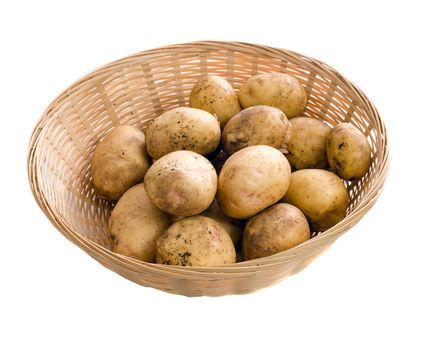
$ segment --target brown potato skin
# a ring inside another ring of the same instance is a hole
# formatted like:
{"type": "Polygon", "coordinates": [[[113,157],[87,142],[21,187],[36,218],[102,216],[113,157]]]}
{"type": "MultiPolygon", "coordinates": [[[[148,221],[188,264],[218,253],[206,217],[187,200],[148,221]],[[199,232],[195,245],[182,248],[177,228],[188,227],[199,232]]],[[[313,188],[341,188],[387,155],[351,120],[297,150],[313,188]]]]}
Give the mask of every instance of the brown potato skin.
{"type": "Polygon", "coordinates": [[[162,264],[185,266],[217,266],[227,264],[231,264],[236,262],[236,254],[234,246],[229,235],[221,225],[211,218],[198,215],[179,220],[172,225],[157,239],[156,262],[162,264]]]}
{"type": "Polygon", "coordinates": [[[291,171],[290,166],[287,160],[280,151],[272,147],[264,145],[258,145],[245,148],[235,153],[226,160],[219,175],[218,194],[217,198],[222,211],[228,216],[237,219],[249,218],[269,206],[277,202],[282,198],[288,189],[291,171]]]}
{"type": "Polygon", "coordinates": [[[217,189],[217,174],[211,163],[201,155],[191,151],[185,151],[183,150],[170,153],[159,159],[153,164],[146,174],[144,181],[147,194],[151,201],[162,210],[172,215],[185,217],[198,214],[207,209],[214,199],[217,189]]]}
{"type": "Polygon", "coordinates": [[[158,159],[167,154],[179,150],[187,150],[206,155],[214,151],[220,143],[221,133],[217,118],[208,112],[198,109],[186,107],[178,107],[165,112],[151,121],[146,130],[146,146],[148,154],[154,159],[158,159]]]}
{"type": "Polygon", "coordinates": [[[212,203],[209,208],[200,214],[200,215],[212,218],[217,222],[224,228],[231,238],[234,244],[234,246],[238,246],[242,236],[243,230],[243,222],[229,217],[222,212],[216,198],[212,203]]]}
{"type": "Polygon", "coordinates": [[[218,76],[206,76],[199,79],[193,87],[190,94],[189,103],[190,107],[204,110],[214,115],[216,115],[220,123],[222,129],[230,119],[241,110],[239,103],[238,96],[230,84],[225,78],[218,76]]]}
{"type": "Polygon", "coordinates": [[[223,130],[222,137],[222,145],[225,152],[230,155],[243,148],[256,145],[267,145],[278,149],[285,152],[291,133],[291,125],[284,113],[280,109],[273,107],[261,105],[257,105],[246,109],[237,114],[230,119],[223,130]]]}
{"type": "Polygon", "coordinates": [[[292,248],[310,239],[310,230],[308,222],[303,213],[296,207],[290,204],[278,203],[268,208],[250,219],[245,228],[242,243],[242,249],[244,260],[249,260],[269,256],[292,248]]]}
{"type": "Polygon", "coordinates": [[[284,73],[273,72],[275,73],[265,73],[253,76],[246,81],[241,87],[238,95],[241,106],[245,108],[256,105],[266,105],[278,108],[283,111],[287,118],[292,118],[302,113],[306,107],[307,99],[306,91],[296,78],[284,73]]]}
{"type": "Polygon", "coordinates": [[[299,208],[307,218],[313,231],[323,231],[328,229],[336,224],[344,218],[349,204],[349,195],[341,179],[335,174],[329,171],[318,169],[303,169],[292,173],[288,190],[283,199],[284,202],[291,204],[299,208]]]}
{"type": "Polygon", "coordinates": [[[326,148],[327,144],[327,138],[332,129],[322,121],[308,117],[297,117],[290,120],[292,130],[290,139],[287,146],[287,153],[285,154],[293,170],[297,170],[313,168],[324,169],[328,169],[327,152],[326,148]]]}
{"type": "Polygon", "coordinates": [[[97,193],[106,199],[115,201],[119,199],[123,193],[136,184],[142,182],[147,171],[150,165],[145,145],[145,136],[143,132],[132,126],[125,125],[117,127],[107,134],[104,139],[97,144],[91,160],[91,165],[92,183],[97,193]]]}
{"type": "Polygon", "coordinates": [[[333,172],[334,172],[340,177],[346,180],[352,181],[361,178],[367,173],[371,163],[371,149],[367,139],[362,132],[350,123],[342,123],[335,126],[334,128],[327,138],[327,158],[333,172]]]}
{"type": "Polygon", "coordinates": [[[109,224],[110,236],[112,243],[112,251],[124,255],[147,262],[155,262],[156,241],[159,236],[171,225],[171,221],[168,215],[159,209],[151,202],[146,193],[143,182],[132,187],[123,194],[112,211],[109,224]]]}

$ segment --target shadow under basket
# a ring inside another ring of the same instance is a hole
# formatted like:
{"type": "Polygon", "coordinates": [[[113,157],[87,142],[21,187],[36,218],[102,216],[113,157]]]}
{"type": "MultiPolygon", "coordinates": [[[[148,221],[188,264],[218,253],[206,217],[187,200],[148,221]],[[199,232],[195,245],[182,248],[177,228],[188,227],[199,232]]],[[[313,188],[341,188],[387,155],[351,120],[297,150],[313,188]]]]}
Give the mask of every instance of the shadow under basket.
{"type": "Polygon", "coordinates": [[[361,219],[377,200],[385,180],[389,163],[389,150],[386,129],[375,107],[359,89],[332,68],[317,60],[290,51],[246,43],[210,41],[173,45],[139,53],[106,65],[77,81],[52,102],[35,127],[30,142],[28,154],[28,172],[30,184],[35,198],[42,210],[62,234],[106,267],[136,283],[168,292],[190,296],[208,295],[213,296],[246,293],[265,287],[301,270],[333,243],[336,239],[361,219]],[[285,72],[298,79],[305,88],[308,96],[306,116],[322,120],[331,126],[349,121],[366,135],[372,150],[372,164],[367,174],[359,181],[346,183],[350,196],[350,206],[345,219],[327,231],[318,234],[310,240],[290,250],[268,257],[220,267],[182,267],[146,263],[111,252],[107,223],[113,205],[96,195],[91,184],[90,160],[96,144],[117,125],[129,124],[144,130],[148,122],[163,112],[175,107],[188,105],[190,90],[199,77],[209,74],[225,77],[237,90],[251,76],[266,72],[285,72]]]}

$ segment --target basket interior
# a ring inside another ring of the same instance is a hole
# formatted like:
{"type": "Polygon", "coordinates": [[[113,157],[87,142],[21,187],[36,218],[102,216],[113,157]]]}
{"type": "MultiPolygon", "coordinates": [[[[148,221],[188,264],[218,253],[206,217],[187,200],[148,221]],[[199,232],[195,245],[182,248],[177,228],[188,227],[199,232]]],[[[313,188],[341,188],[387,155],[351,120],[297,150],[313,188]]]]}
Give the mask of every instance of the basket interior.
{"type": "Polygon", "coordinates": [[[52,104],[42,119],[39,127],[38,144],[33,150],[33,158],[36,164],[36,175],[40,192],[49,207],[61,221],[73,231],[109,249],[108,221],[113,205],[97,196],[91,184],[90,159],[96,144],[115,126],[125,124],[134,125],[144,130],[150,120],[168,109],[180,106],[187,106],[191,88],[199,77],[208,74],[224,76],[237,90],[248,77],[263,72],[285,72],[297,78],[306,89],[308,96],[306,116],[320,119],[332,126],[341,122],[350,122],[359,128],[367,137],[371,146],[373,161],[368,173],[359,182],[346,182],[350,195],[348,214],[355,210],[369,190],[378,170],[383,153],[377,151],[383,148],[384,136],[378,121],[370,116],[367,107],[354,91],[348,92],[348,88],[344,81],[322,66],[314,65],[304,57],[296,54],[256,47],[252,49],[235,45],[184,45],[144,52],[116,62],[104,67],[82,79],[67,90],[52,104]]]}

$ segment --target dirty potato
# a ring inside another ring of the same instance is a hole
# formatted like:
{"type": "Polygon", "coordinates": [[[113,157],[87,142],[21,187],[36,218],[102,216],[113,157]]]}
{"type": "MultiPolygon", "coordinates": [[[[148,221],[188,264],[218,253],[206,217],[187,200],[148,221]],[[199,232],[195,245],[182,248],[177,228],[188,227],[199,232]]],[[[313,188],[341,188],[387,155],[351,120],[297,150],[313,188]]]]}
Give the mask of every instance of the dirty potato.
{"type": "Polygon", "coordinates": [[[350,123],[343,123],[336,125],[329,135],[327,141],[327,153],[328,161],[331,167],[332,171],[342,178],[350,181],[358,179],[364,176],[367,172],[371,163],[371,149],[367,139],[362,132],[350,123]]]}
{"type": "Polygon", "coordinates": [[[157,238],[171,225],[171,221],[168,215],[155,206],[148,197],[145,191],[144,184],[142,183],[132,187],[123,194],[113,209],[110,219],[109,227],[112,246],[112,251],[124,255],[148,262],[154,262],[155,258],[156,242],[157,238]]]}
{"type": "Polygon", "coordinates": [[[246,109],[237,114],[229,120],[224,129],[222,135],[222,145],[225,152],[230,155],[243,148],[255,145],[268,145],[285,152],[291,133],[291,124],[281,110],[277,108],[268,106],[258,105],[246,109]]]}
{"type": "Polygon", "coordinates": [[[287,148],[288,153],[285,154],[293,170],[298,170],[312,168],[326,169],[328,167],[326,146],[327,142],[327,138],[332,129],[328,125],[321,121],[310,117],[298,117],[290,120],[291,126],[291,136],[287,148]]]}
{"type": "Polygon", "coordinates": [[[303,213],[296,207],[292,205],[283,203],[279,203],[272,206],[250,219],[245,228],[242,243],[242,249],[244,260],[255,259],[275,254],[292,248],[302,243],[310,238],[310,230],[308,222],[303,213]]]}
{"type": "Polygon", "coordinates": [[[231,85],[225,78],[218,76],[206,76],[199,79],[193,87],[191,91],[189,101],[190,107],[204,110],[214,115],[216,115],[220,123],[221,128],[223,128],[230,118],[237,114],[241,109],[239,104],[238,97],[231,85]]]}
{"type": "Polygon", "coordinates": [[[158,159],[167,154],[179,150],[189,150],[203,155],[207,155],[215,150],[220,142],[221,132],[217,118],[208,112],[198,109],[186,107],[179,107],[168,111],[155,118],[148,126],[146,130],[146,145],[148,154],[154,159],[158,159]]]}
{"type": "Polygon", "coordinates": [[[223,227],[213,219],[206,217],[197,215],[183,219],[174,223],[161,235],[157,241],[156,254],[156,262],[162,264],[186,266],[215,266],[227,264],[231,264],[236,262],[236,254],[234,246],[230,237],[223,227]]]}
{"type": "Polygon", "coordinates": [[[209,207],[215,196],[217,188],[217,176],[215,170],[210,162],[202,156],[192,151],[177,151],[168,154],[156,161],[147,172],[144,181],[147,194],[154,204],[164,211],[172,215],[179,216],[190,216],[200,213],[209,207]]]}
{"type": "Polygon", "coordinates": [[[287,118],[292,118],[302,113],[306,106],[307,100],[306,92],[302,85],[293,77],[287,74],[274,72],[275,73],[265,73],[254,76],[250,78],[241,86],[239,94],[239,100],[242,107],[245,108],[256,105],[268,105],[278,108],[283,111],[287,118]]]}
{"type": "Polygon", "coordinates": [[[241,239],[243,230],[243,221],[233,219],[224,214],[220,208],[220,207],[216,198],[212,203],[209,208],[200,214],[200,215],[212,218],[222,226],[230,236],[234,244],[234,247],[238,245],[241,239]]]}
{"type": "Polygon", "coordinates": [[[92,182],[97,193],[108,200],[118,200],[123,193],[136,184],[143,181],[145,175],[150,165],[145,146],[145,137],[144,133],[135,127],[126,125],[117,127],[107,134],[104,139],[97,144],[91,160],[91,166],[92,182]]]}
{"type": "Polygon", "coordinates": [[[291,171],[289,163],[282,153],[273,147],[262,145],[258,145],[245,148],[235,153],[227,159],[219,175],[218,194],[219,205],[224,213],[229,216],[237,219],[248,218],[280,200],[284,195],[288,189],[291,171]]]}
{"type": "Polygon", "coordinates": [[[284,202],[291,204],[299,208],[307,218],[311,226],[314,231],[324,231],[336,224],[344,218],[349,204],[349,195],[341,179],[333,173],[322,169],[302,169],[291,174],[290,185],[286,194],[283,199],[284,202]]]}

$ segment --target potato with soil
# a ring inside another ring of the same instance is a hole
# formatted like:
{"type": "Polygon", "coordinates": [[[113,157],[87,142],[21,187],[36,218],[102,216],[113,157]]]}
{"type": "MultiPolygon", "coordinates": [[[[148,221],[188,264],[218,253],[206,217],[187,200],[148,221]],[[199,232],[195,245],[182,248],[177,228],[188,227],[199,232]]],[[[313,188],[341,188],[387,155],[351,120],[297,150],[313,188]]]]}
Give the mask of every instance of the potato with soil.
{"type": "Polygon", "coordinates": [[[302,169],[291,174],[290,185],[286,194],[283,199],[284,202],[291,204],[299,208],[307,218],[313,231],[323,231],[335,225],[345,217],[347,209],[349,205],[349,195],[341,179],[333,173],[322,169],[302,169]]]}
{"type": "Polygon", "coordinates": [[[242,107],[245,108],[256,105],[268,105],[278,108],[283,111],[287,118],[292,118],[302,113],[306,107],[307,99],[306,91],[296,78],[284,73],[273,72],[275,73],[265,73],[254,76],[250,78],[241,86],[239,94],[239,100],[242,107]]]}
{"type": "Polygon", "coordinates": [[[236,254],[234,246],[230,237],[221,225],[211,218],[197,215],[197,216],[188,217],[176,222],[171,226],[161,235],[157,241],[156,256],[156,262],[162,264],[186,266],[215,266],[227,264],[231,264],[236,262],[236,254]]]}
{"type": "Polygon", "coordinates": [[[291,126],[291,136],[287,148],[288,153],[285,154],[293,170],[309,169],[310,168],[327,169],[328,165],[326,148],[327,142],[327,138],[332,129],[328,125],[321,121],[310,117],[298,117],[290,120],[291,126]]]}
{"type": "Polygon", "coordinates": [[[289,185],[291,169],[287,160],[281,152],[272,147],[264,145],[258,145],[245,148],[235,153],[227,159],[219,175],[218,194],[218,200],[222,211],[228,216],[238,219],[248,218],[280,200],[286,192],[289,185]]]}
{"type": "Polygon", "coordinates": [[[168,215],[156,207],[147,196],[143,183],[132,187],[123,194],[112,211],[109,224],[110,236],[112,243],[112,251],[117,253],[148,262],[155,262],[156,241],[161,234],[171,225],[171,221],[168,215]]]}
{"type": "Polygon", "coordinates": [[[194,152],[182,150],[170,153],[159,159],[153,164],[146,174],[144,182],[147,194],[154,204],[164,211],[172,215],[185,217],[201,213],[209,207],[215,196],[217,189],[217,174],[211,163],[204,157],[194,152]]]}
{"type": "Polygon", "coordinates": [[[208,112],[198,109],[186,107],[179,107],[168,111],[155,118],[148,126],[146,130],[146,145],[148,154],[154,159],[158,159],[167,154],[179,150],[189,150],[203,155],[207,155],[215,150],[220,142],[221,133],[218,119],[208,112]]]}
{"type": "MultiPolygon", "coordinates": [[[[241,220],[237,220],[227,216],[223,212],[220,207],[216,198],[215,198],[209,207],[199,215],[211,218],[220,224],[226,231],[230,236],[234,244],[234,246],[238,246],[241,240],[242,235],[244,226],[244,222],[241,220]]],[[[172,222],[176,222],[183,219],[183,216],[178,216],[170,215],[172,222]]]]}
{"type": "Polygon", "coordinates": [[[328,137],[327,142],[327,158],[333,172],[334,172],[343,179],[352,181],[361,178],[367,173],[371,163],[371,148],[365,135],[358,129],[350,123],[343,123],[336,125],[328,137]]]}
{"type": "Polygon", "coordinates": [[[291,132],[291,124],[281,110],[277,108],[268,106],[258,105],[246,109],[237,114],[229,120],[224,129],[222,135],[222,145],[225,152],[230,155],[245,147],[257,145],[267,145],[278,149],[285,152],[287,148],[287,144],[290,138],[291,132]]]}
{"type": "Polygon", "coordinates": [[[296,207],[292,205],[283,203],[279,203],[272,206],[250,219],[245,228],[242,243],[242,249],[244,260],[254,259],[269,256],[292,248],[310,239],[310,230],[308,222],[303,213],[296,207]]]}
{"type": "Polygon", "coordinates": [[[144,133],[135,127],[126,125],[117,127],[107,134],[104,139],[97,144],[91,160],[91,165],[92,183],[97,193],[108,200],[118,200],[123,193],[136,184],[142,182],[147,171],[150,165],[145,145],[145,137],[144,133]]]}
{"type": "Polygon", "coordinates": [[[218,76],[206,76],[199,79],[193,87],[190,94],[189,103],[190,107],[204,110],[214,115],[216,115],[220,123],[222,129],[230,119],[241,110],[238,99],[238,96],[230,84],[225,78],[218,76]]]}
{"type": "Polygon", "coordinates": [[[241,239],[243,230],[243,221],[233,219],[224,214],[220,208],[220,207],[216,198],[212,203],[209,208],[200,214],[200,215],[212,218],[217,222],[224,228],[231,238],[234,244],[234,247],[238,245],[241,239]]]}

